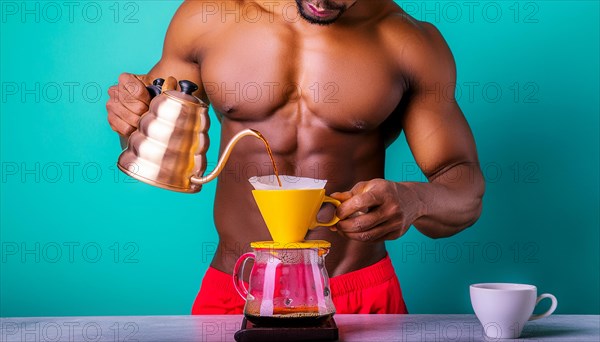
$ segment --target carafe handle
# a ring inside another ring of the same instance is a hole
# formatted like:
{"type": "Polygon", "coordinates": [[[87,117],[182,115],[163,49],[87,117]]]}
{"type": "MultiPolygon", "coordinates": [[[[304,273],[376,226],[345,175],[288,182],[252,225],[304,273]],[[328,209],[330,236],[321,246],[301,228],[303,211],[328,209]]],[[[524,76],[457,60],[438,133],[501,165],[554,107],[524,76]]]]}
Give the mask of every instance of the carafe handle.
{"type": "Polygon", "coordinates": [[[249,252],[242,255],[236,262],[233,272],[233,278],[234,286],[239,294],[242,298],[242,299],[246,300],[248,293],[248,291],[243,281],[243,274],[245,265],[248,260],[251,259],[255,260],[255,253],[249,252]]]}

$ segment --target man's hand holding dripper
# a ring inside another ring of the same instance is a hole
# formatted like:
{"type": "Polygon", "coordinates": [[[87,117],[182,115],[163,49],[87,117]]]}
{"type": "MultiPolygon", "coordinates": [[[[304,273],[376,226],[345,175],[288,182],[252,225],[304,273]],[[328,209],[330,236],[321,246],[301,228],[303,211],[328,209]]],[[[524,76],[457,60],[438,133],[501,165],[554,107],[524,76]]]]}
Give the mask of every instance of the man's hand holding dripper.
{"type": "Polygon", "coordinates": [[[376,242],[396,239],[404,235],[411,225],[421,214],[424,206],[419,199],[416,192],[410,188],[410,183],[400,183],[379,179],[369,181],[359,182],[349,191],[330,194],[342,202],[336,213],[340,219],[335,228],[340,234],[350,239],[366,242],[376,242]]]}

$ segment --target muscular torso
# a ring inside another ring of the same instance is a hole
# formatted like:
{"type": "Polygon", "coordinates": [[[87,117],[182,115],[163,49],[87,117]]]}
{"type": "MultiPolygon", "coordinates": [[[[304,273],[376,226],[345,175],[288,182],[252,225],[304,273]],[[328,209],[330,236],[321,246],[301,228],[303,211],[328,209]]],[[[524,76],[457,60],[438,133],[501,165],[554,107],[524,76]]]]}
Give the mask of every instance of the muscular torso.
{"type": "MultiPolygon", "coordinates": [[[[203,48],[197,51],[195,57],[199,65],[205,96],[221,118],[221,150],[234,134],[245,128],[252,128],[261,132],[269,141],[280,173],[328,180],[326,192],[347,191],[360,181],[384,177],[385,148],[401,131],[398,118],[402,114],[399,108],[406,86],[380,34],[378,18],[359,25],[336,25],[325,27],[309,24],[299,19],[292,21],[264,14],[259,22],[240,21],[218,22],[212,31],[203,36],[203,48]]],[[[249,242],[269,240],[270,236],[264,224],[251,194],[252,187],[247,180],[250,176],[272,174],[272,168],[263,143],[257,139],[245,138],[235,148],[225,168],[219,176],[214,207],[214,219],[221,240],[211,266],[229,273],[240,254],[249,250],[249,242]]],[[[377,262],[385,255],[384,243],[365,243],[346,239],[326,228],[322,227],[308,233],[307,239],[322,239],[332,242],[332,248],[326,262],[329,274],[333,276],[353,271],[377,262]]]]}

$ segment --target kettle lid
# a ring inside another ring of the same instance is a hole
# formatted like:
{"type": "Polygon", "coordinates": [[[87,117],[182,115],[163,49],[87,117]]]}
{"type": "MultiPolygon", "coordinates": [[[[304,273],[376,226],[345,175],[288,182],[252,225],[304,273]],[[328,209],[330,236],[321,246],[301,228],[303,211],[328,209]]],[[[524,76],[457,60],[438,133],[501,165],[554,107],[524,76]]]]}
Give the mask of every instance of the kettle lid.
{"type": "Polygon", "coordinates": [[[193,93],[198,90],[198,86],[194,82],[187,80],[180,80],[179,84],[181,91],[174,90],[166,91],[165,93],[174,98],[197,104],[205,105],[203,101],[194,96],[193,93]]]}

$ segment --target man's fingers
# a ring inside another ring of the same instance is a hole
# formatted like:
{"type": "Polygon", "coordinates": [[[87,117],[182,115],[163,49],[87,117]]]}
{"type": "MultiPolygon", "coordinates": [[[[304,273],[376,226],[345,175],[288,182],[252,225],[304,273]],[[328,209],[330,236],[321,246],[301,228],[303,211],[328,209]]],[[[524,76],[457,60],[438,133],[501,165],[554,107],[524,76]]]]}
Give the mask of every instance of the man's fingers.
{"type": "Polygon", "coordinates": [[[384,221],[383,217],[380,215],[378,211],[369,212],[371,213],[355,216],[355,217],[346,219],[338,222],[336,226],[338,230],[347,233],[356,233],[365,232],[380,224],[384,221]]]}
{"type": "Polygon", "coordinates": [[[341,202],[343,202],[351,198],[352,197],[352,193],[349,191],[345,191],[347,192],[336,192],[329,195],[331,197],[340,201],[341,202]]]}
{"type": "Polygon", "coordinates": [[[367,192],[357,195],[356,195],[345,201],[339,206],[336,213],[338,217],[342,220],[346,219],[352,215],[357,212],[368,212],[370,207],[371,208],[382,204],[382,200],[377,197],[374,193],[370,192],[367,192]]]}
{"type": "Polygon", "coordinates": [[[338,234],[354,240],[366,242],[375,242],[390,239],[395,239],[401,236],[406,231],[405,226],[405,219],[399,207],[394,193],[395,189],[390,182],[380,179],[375,179],[370,181],[357,183],[350,191],[331,195],[338,199],[347,199],[338,207],[337,216],[341,219],[336,225],[338,234]]]}
{"type": "Polygon", "coordinates": [[[141,102],[147,106],[149,105],[151,99],[147,89],[146,88],[146,84],[138,76],[128,73],[124,73],[119,76],[119,89],[120,95],[125,97],[121,99],[126,99],[130,98],[135,100],[141,102]],[[121,94],[122,91],[125,94],[121,94]]]}
{"type": "Polygon", "coordinates": [[[368,192],[376,185],[376,180],[373,180],[369,181],[362,181],[357,183],[351,190],[351,192],[355,195],[356,195],[368,192]]]}
{"type": "Polygon", "coordinates": [[[135,128],[137,128],[139,120],[141,115],[136,112],[132,112],[127,106],[123,105],[119,97],[119,91],[117,86],[109,88],[108,92],[111,98],[107,103],[106,107],[109,112],[117,116],[135,128]]]}
{"type": "MultiPolygon", "coordinates": [[[[140,86],[133,86],[125,84],[119,83],[117,92],[118,100],[122,106],[126,108],[130,111],[140,116],[145,113],[148,109],[148,104],[142,100],[134,96],[130,91],[131,88],[133,92],[138,92],[134,88],[140,86]]],[[[148,92],[147,91],[144,86],[144,91],[148,92]]],[[[148,97],[149,99],[149,94],[146,94],[148,97]]]]}
{"type": "Polygon", "coordinates": [[[115,115],[109,115],[108,117],[108,121],[111,128],[116,132],[122,135],[127,136],[134,132],[136,128],[130,125],[122,119],[115,115]]]}
{"type": "Polygon", "coordinates": [[[116,113],[117,116],[133,127],[137,129],[138,127],[141,116],[136,113],[131,112],[128,108],[124,107],[122,107],[120,111],[116,113]]]}
{"type": "Polygon", "coordinates": [[[359,195],[364,193],[369,189],[372,187],[369,184],[369,182],[363,181],[364,182],[359,182],[353,186],[353,187],[350,191],[340,192],[335,192],[329,195],[329,196],[334,198],[342,202],[344,202],[348,200],[354,196],[359,195]]]}

